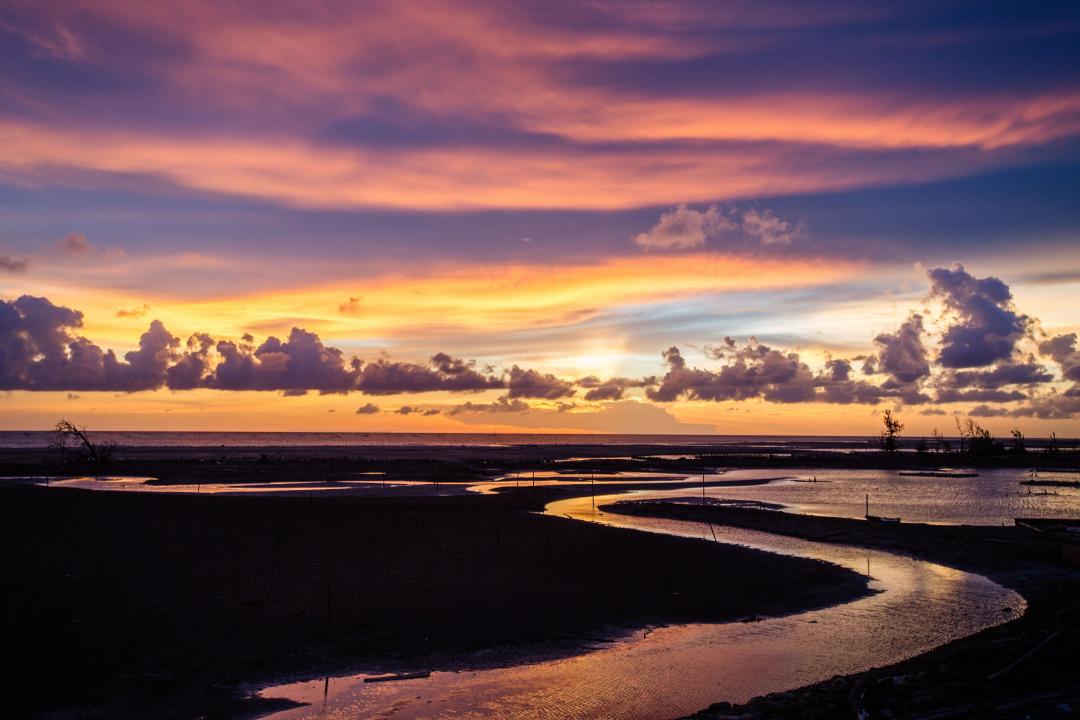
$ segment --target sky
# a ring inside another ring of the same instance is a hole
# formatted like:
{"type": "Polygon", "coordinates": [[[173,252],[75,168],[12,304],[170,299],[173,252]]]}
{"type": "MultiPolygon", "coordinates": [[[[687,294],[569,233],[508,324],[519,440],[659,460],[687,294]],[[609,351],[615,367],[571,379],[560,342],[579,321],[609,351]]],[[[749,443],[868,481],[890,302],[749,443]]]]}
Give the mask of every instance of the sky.
{"type": "Polygon", "coordinates": [[[439,2],[175,2],[9,0],[0,5],[0,429],[48,429],[62,416],[93,429],[462,432],[570,432],[873,435],[891,409],[913,435],[955,429],[956,419],[972,418],[999,434],[1080,436],[1080,10],[1075,3],[939,2],[439,2]]]}

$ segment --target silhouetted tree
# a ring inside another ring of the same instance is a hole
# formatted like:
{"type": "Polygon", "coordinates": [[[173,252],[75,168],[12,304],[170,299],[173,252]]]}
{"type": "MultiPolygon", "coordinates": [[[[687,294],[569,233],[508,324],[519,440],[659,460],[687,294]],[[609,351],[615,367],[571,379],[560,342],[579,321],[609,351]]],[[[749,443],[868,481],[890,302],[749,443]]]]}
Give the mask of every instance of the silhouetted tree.
{"type": "Polygon", "coordinates": [[[883,417],[884,428],[880,437],[880,441],[883,452],[891,454],[896,453],[899,449],[899,438],[905,426],[898,419],[893,417],[891,410],[886,410],[883,417]]]}
{"type": "Polygon", "coordinates": [[[54,426],[54,436],[50,445],[61,453],[63,460],[69,460],[73,454],[75,459],[99,466],[106,465],[111,462],[116,447],[114,443],[94,443],[87,434],[85,427],[79,427],[62,417],[54,426]]]}
{"type": "Polygon", "coordinates": [[[1024,436],[1019,429],[1014,429],[1010,431],[1013,438],[1011,452],[1018,454],[1027,453],[1024,436]]]}
{"type": "Polygon", "coordinates": [[[954,420],[957,426],[960,443],[959,451],[962,455],[965,451],[965,445],[967,436],[963,427],[962,427],[958,416],[954,416],[954,420]]]}
{"type": "Polygon", "coordinates": [[[995,455],[1004,453],[1005,449],[1003,443],[996,440],[989,429],[984,428],[969,417],[961,431],[962,440],[966,438],[968,446],[968,452],[973,455],[995,455]]]}

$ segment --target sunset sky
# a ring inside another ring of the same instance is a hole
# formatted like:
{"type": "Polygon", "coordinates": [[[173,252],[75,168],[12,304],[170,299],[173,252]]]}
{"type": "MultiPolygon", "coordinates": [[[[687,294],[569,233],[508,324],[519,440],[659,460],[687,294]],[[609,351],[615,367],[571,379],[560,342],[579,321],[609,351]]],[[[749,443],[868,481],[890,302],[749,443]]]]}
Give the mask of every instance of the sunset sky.
{"type": "Polygon", "coordinates": [[[873,434],[885,409],[895,409],[913,434],[955,429],[953,416],[972,417],[1002,435],[1017,426],[1030,435],[1080,435],[1080,7],[1076,3],[530,2],[14,2],[0,3],[0,429],[48,429],[61,415],[93,429],[873,434]]]}

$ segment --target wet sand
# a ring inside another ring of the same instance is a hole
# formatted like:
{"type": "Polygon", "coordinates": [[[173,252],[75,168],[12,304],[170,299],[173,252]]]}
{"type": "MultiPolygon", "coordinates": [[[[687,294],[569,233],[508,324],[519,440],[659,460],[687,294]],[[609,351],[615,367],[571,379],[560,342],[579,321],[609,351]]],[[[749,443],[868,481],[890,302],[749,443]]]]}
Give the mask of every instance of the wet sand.
{"type": "Polygon", "coordinates": [[[865,578],[831,565],[711,543],[594,526],[527,512],[568,489],[486,495],[399,498],[194,496],[10,486],[0,488],[0,558],[9,589],[0,599],[5,647],[20,662],[3,678],[7,714],[34,718],[44,710],[84,709],[83,717],[230,717],[269,709],[265,701],[242,702],[238,688],[279,678],[344,670],[361,661],[394,670],[423,656],[434,670],[442,658],[477,649],[514,645],[565,653],[580,651],[599,629],[789,613],[844,601],[865,592],[865,578]]]}

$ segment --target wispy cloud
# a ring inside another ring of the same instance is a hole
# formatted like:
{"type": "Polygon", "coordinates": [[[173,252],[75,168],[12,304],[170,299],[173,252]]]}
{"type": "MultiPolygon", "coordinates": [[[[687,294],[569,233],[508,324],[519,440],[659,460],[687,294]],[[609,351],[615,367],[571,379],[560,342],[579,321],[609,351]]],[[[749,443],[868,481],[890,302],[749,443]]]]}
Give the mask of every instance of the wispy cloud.
{"type": "Polygon", "coordinates": [[[911,39],[901,10],[877,13],[873,53],[844,3],[827,5],[793,25],[776,19],[782,13],[740,5],[739,12],[692,3],[673,3],[661,17],[618,3],[552,13],[537,7],[430,1],[422,11],[400,5],[321,7],[300,12],[275,12],[263,4],[240,3],[226,12],[212,5],[189,5],[167,14],[125,3],[74,2],[46,11],[32,3],[13,9],[0,28],[24,56],[7,82],[18,110],[0,126],[0,169],[35,184],[91,171],[138,184],[150,177],[185,191],[240,195],[296,206],[433,209],[494,208],[624,208],[814,191],[939,178],[1015,162],[1030,149],[1076,135],[1080,96],[1064,72],[1042,65],[1021,84],[988,66],[983,77],[952,78],[991,45],[1009,67],[1034,69],[1035,58],[990,38],[1022,37],[1038,26],[1045,42],[1066,48],[1072,39],[1068,22],[1052,33],[1053,12],[981,30],[951,26],[945,51],[911,39]],[[793,26],[839,35],[825,53],[813,34],[795,33],[793,26]],[[65,71],[85,79],[79,93],[62,93],[65,71]],[[40,65],[60,61],[66,66],[40,73],[40,65]],[[813,68],[793,80],[790,66],[813,68]],[[785,47],[784,62],[768,48],[785,47]]]}

